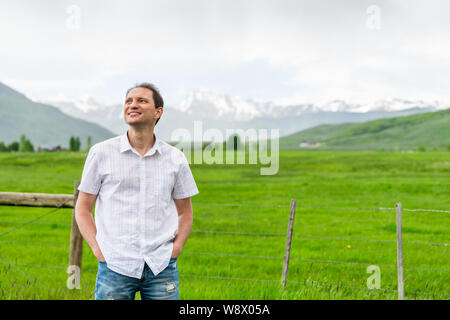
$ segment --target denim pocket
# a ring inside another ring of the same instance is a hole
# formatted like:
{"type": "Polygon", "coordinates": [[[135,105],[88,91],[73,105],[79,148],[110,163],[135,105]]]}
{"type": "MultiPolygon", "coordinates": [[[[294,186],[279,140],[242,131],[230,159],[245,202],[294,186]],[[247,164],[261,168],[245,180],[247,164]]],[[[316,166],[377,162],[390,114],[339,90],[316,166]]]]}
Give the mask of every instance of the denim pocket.
{"type": "Polygon", "coordinates": [[[176,268],[177,264],[177,262],[178,258],[170,258],[169,265],[168,267],[172,268],[176,268]]]}

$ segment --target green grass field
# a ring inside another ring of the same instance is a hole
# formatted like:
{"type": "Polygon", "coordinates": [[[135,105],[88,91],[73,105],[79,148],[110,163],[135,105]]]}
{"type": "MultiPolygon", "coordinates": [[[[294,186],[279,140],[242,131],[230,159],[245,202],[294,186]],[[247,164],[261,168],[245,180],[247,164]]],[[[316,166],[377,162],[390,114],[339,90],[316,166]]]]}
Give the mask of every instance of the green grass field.
{"type": "MultiPolygon", "coordinates": [[[[339,151],[282,151],[280,155],[280,168],[277,175],[261,177],[259,165],[190,165],[201,193],[193,198],[194,216],[193,231],[179,259],[180,299],[397,299],[395,210],[345,210],[313,208],[307,206],[358,208],[393,207],[400,201],[404,208],[413,208],[450,210],[450,152],[420,152],[416,153],[339,151]],[[297,199],[297,206],[287,287],[283,290],[280,282],[291,198],[297,199]],[[381,290],[368,290],[366,285],[368,276],[367,265],[379,265],[381,272],[381,290]]],[[[97,262],[86,242],[83,257],[81,289],[71,291],[66,288],[71,215],[72,209],[60,209],[37,221],[7,234],[2,234],[54,209],[0,206],[0,299],[93,299],[97,262]]],[[[450,243],[450,213],[404,211],[403,219],[405,292],[407,299],[450,299],[450,271],[449,246],[428,244],[450,243]]],[[[10,153],[0,155],[0,191],[56,193],[73,193],[73,183],[80,178],[86,153],[46,153],[38,154],[10,153]]]]}

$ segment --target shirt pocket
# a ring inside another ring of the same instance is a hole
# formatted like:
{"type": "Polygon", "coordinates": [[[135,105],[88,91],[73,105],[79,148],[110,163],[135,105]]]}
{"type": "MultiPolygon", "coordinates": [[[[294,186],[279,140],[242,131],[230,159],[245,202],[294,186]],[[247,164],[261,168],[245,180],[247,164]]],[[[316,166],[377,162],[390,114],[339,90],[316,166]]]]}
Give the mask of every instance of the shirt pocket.
{"type": "Polygon", "coordinates": [[[106,181],[116,192],[120,192],[122,194],[126,197],[130,197],[139,193],[140,185],[139,168],[135,168],[128,166],[117,168],[112,168],[107,172],[107,176],[106,181]]]}
{"type": "Polygon", "coordinates": [[[152,195],[159,201],[163,202],[164,204],[168,204],[172,199],[172,193],[175,181],[175,174],[171,172],[158,172],[151,176],[150,176],[148,181],[152,195]]]}

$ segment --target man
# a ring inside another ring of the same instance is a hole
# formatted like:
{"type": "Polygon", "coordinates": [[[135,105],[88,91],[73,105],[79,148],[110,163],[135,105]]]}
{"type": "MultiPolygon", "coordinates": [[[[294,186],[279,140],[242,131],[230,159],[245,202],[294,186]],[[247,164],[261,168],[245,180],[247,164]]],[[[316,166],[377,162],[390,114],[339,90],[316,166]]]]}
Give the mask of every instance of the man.
{"type": "Polygon", "coordinates": [[[179,299],[179,295],[177,259],[191,231],[193,214],[190,197],[199,193],[185,156],[182,152],[157,138],[154,133],[154,128],[163,113],[163,100],[156,87],[148,83],[142,83],[127,91],[123,114],[125,121],[130,126],[125,134],[94,145],[89,151],[83,171],[76,208],[76,219],[81,233],[91,248],[98,261],[98,270],[95,289],[95,299],[134,299],[136,291],[140,291],[141,299],[179,299]],[[93,207],[96,202],[95,224],[92,215],[93,207]]]}

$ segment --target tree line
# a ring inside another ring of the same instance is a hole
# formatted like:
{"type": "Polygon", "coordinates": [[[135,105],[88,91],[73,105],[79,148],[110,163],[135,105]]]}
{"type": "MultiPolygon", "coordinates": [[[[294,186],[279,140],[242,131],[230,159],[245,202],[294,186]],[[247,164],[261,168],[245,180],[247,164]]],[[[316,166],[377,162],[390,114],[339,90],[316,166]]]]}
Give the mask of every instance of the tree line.
{"type": "MultiPolygon", "coordinates": [[[[29,139],[26,138],[25,134],[22,134],[19,141],[14,141],[9,144],[6,144],[2,141],[0,141],[0,152],[34,152],[36,151],[34,146],[29,139]]],[[[76,152],[81,150],[81,143],[79,137],[71,136],[69,140],[69,151],[73,151],[76,152]]],[[[92,144],[91,136],[88,136],[86,143],[86,150],[89,150],[92,144]]],[[[68,149],[61,149],[58,145],[57,150],[64,151],[68,149]]]]}

